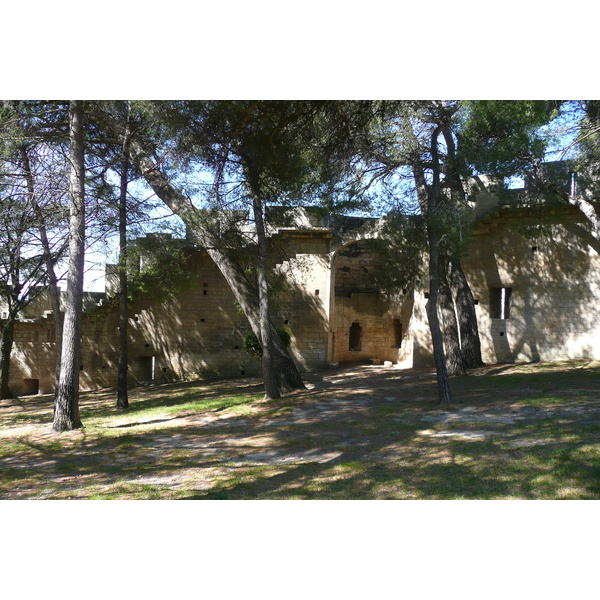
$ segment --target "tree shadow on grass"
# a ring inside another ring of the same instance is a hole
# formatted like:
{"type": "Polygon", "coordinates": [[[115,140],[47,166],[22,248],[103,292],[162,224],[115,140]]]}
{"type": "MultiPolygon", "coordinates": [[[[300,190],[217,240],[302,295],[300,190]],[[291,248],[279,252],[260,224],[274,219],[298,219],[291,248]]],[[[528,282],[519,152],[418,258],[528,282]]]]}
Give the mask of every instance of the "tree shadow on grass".
{"type": "Polygon", "coordinates": [[[154,409],[171,408],[197,402],[206,401],[205,406],[201,407],[198,412],[213,411],[211,404],[218,405],[220,410],[249,401],[241,397],[247,396],[247,392],[231,387],[216,391],[208,390],[204,391],[192,390],[186,393],[173,396],[167,393],[137,402],[133,400],[127,409],[122,411],[113,406],[102,409],[81,409],[82,419],[86,417],[92,418],[112,416],[116,413],[126,416],[154,409]],[[228,403],[225,399],[231,399],[228,403]]]}
{"type": "MultiPolygon", "coordinates": [[[[529,429],[509,423],[498,427],[511,436],[469,441],[422,435],[422,427],[465,427],[464,423],[424,421],[422,415],[437,416],[459,411],[461,406],[443,407],[402,401],[400,390],[421,395],[431,388],[431,380],[409,378],[398,380],[397,401],[387,401],[385,391],[376,395],[373,390],[381,387],[376,378],[364,377],[351,395],[325,394],[316,399],[304,393],[290,399],[296,409],[273,418],[267,415],[244,419],[232,414],[220,419],[188,422],[174,428],[150,431],[131,431],[117,437],[86,437],[74,447],[29,443],[31,452],[20,461],[13,458],[1,467],[19,467],[56,496],[79,492],[85,480],[108,495],[146,494],[144,485],[151,485],[148,494],[189,499],[317,498],[321,499],[464,498],[557,498],[566,489],[567,497],[600,498],[600,463],[597,455],[600,421],[574,411],[558,422],[536,421],[529,429]],[[514,448],[507,441],[550,438],[548,445],[514,448]],[[585,420],[587,430],[580,429],[585,420]]],[[[600,389],[600,374],[563,370],[531,376],[527,373],[502,374],[494,377],[468,377],[459,383],[468,400],[485,389],[485,414],[503,413],[514,400],[513,394],[529,387],[522,395],[539,397],[539,389],[561,383],[568,392],[565,403],[578,401],[570,393],[579,389],[600,389]],[[494,397],[490,383],[505,380],[503,400],[494,397]]],[[[1,494],[10,494],[10,485],[7,471],[1,494]]],[[[474,432],[490,428],[490,424],[470,424],[474,432]]],[[[169,419],[154,419],[157,423],[186,418],[181,414],[169,419]]],[[[164,407],[161,395],[148,400],[164,407]]],[[[211,389],[198,390],[203,397],[210,396],[211,389]]],[[[183,392],[197,397],[195,389],[183,392]]],[[[210,412],[202,409],[197,416],[210,412]]]]}
{"type": "Polygon", "coordinates": [[[186,417],[180,416],[175,416],[169,418],[157,419],[146,421],[134,422],[111,426],[107,426],[107,429],[118,429],[129,428],[142,425],[148,425],[162,423],[184,418],[186,417]]]}
{"type": "MultiPolygon", "coordinates": [[[[390,438],[369,441],[361,448],[351,439],[352,450],[343,450],[335,460],[321,463],[313,462],[290,464],[244,462],[245,457],[257,453],[257,448],[240,445],[252,432],[222,432],[218,437],[207,435],[204,445],[185,453],[185,441],[197,439],[197,427],[178,429],[178,444],[156,440],[156,436],[131,435],[109,441],[103,440],[86,445],[85,452],[65,453],[38,447],[45,459],[55,458],[52,469],[44,468],[47,485],[54,476],[64,490],[63,476],[92,477],[95,486],[110,486],[118,483],[139,486],[146,480],[154,481],[163,478],[174,478],[190,469],[212,480],[210,490],[193,490],[194,482],[185,482],[182,499],[401,499],[419,499],[556,498],[563,481],[580,490],[575,497],[596,498],[600,495],[600,466],[597,460],[581,458],[578,454],[581,444],[574,444],[569,448],[530,448],[510,452],[495,442],[431,441],[408,432],[390,449],[390,438]]],[[[341,450],[340,438],[328,440],[327,431],[302,439],[302,431],[293,431],[300,439],[278,437],[277,455],[284,457],[308,448],[315,453],[341,450]]],[[[354,431],[355,439],[360,439],[362,430],[354,431]]],[[[162,495],[169,491],[163,487],[162,495]]]]}
{"type": "Polygon", "coordinates": [[[504,364],[506,365],[499,366],[490,370],[486,372],[486,376],[488,376],[497,375],[508,371],[515,367],[514,366],[513,364],[504,364]]]}
{"type": "Polygon", "coordinates": [[[335,465],[304,464],[295,466],[282,473],[260,477],[252,481],[223,485],[217,490],[187,496],[181,499],[287,499],[292,498],[309,499],[439,499],[466,498],[479,499],[503,497],[517,491],[499,477],[491,474],[483,475],[468,467],[459,465],[431,465],[418,468],[375,463],[356,458],[351,462],[361,462],[355,473],[349,475],[343,461],[336,461],[342,468],[335,472],[335,465]]]}
{"type": "Polygon", "coordinates": [[[589,464],[573,457],[566,458],[555,474],[548,466],[556,463],[556,453],[548,452],[537,467],[527,466],[527,455],[523,459],[523,464],[507,466],[505,453],[498,452],[494,460],[477,454],[489,454],[489,444],[473,443],[470,453],[476,464],[471,465],[454,463],[422,465],[415,456],[405,464],[390,462],[374,462],[372,457],[353,455],[348,463],[342,456],[332,464],[299,464],[274,474],[246,474],[248,481],[238,482],[234,476],[232,483],[224,483],[214,490],[188,495],[180,499],[198,500],[249,499],[483,499],[519,498],[524,499],[555,499],[561,497],[561,490],[567,488],[566,497],[593,499],[600,497],[600,465],[589,464]]]}

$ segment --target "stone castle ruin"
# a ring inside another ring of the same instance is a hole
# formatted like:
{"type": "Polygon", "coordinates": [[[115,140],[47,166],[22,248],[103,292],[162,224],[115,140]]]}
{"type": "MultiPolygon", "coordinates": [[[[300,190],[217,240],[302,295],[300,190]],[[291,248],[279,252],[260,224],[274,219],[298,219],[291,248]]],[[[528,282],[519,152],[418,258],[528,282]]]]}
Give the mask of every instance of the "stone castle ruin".
{"type": "MultiPolygon", "coordinates": [[[[462,266],[474,294],[484,362],[490,363],[589,358],[600,359],[600,256],[582,236],[573,235],[572,227],[586,228],[582,214],[569,205],[502,205],[497,197],[484,190],[477,195],[474,206],[477,222],[462,266]]],[[[278,245],[273,271],[277,278],[273,303],[273,321],[291,332],[291,354],[302,371],[321,369],[334,362],[388,362],[401,369],[434,364],[426,312],[426,278],[399,289],[383,289],[377,275],[389,267],[368,242],[382,237],[384,220],[347,217],[330,218],[326,223],[308,209],[295,209],[293,223],[272,230],[271,240],[278,245]]],[[[153,299],[151,295],[132,301],[129,313],[129,353],[131,382],[165,382],[198,378],[260,375],[260,361],[243,350],[243,336],[251,330],[218,268],[201,248],[194,248],[187,264],[192,283],[166,302],[153,299]]],[[[18,395],[53,392],[54,385],[54,319],[47,300],[42,294],[17,323],[11,368],[11,390],[18,395]]],[[[116,290],[109,266],[107,273],[107,294],[87,294],[84,318],[81,375],[82,390],[116,385],[118,362],[118,302],[111,301],[116,290]]]]}

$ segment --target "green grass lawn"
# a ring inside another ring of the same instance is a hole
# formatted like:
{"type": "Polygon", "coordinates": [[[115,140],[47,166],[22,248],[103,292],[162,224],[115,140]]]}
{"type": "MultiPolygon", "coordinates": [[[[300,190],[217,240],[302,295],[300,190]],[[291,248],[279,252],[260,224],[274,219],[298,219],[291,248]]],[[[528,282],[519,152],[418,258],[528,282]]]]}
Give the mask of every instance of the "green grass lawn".
{"type": "Polygon", "coordinates": [[[435,377],[431,371],[402,371],[366,366],[311,375],[309,389],[277,401],[264,401],[259,380],[204,381],[131,389],[129,411],[116,411],[114,389],[82,394],[80,406],[84,429],[57,435],[51,431],[52,398],[45,395],[0,402],[0,498],[181,499],[600,499],[600,365],[589,361],[552,364],[490,366],[451,380],[456,403],[447,408],[437,405],[435,377]]]}

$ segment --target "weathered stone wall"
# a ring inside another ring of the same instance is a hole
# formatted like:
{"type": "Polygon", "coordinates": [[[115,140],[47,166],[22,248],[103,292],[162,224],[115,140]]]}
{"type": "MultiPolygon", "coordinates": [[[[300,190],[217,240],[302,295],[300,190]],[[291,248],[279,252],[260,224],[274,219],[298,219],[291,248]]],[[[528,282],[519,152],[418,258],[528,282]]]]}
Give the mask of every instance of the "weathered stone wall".
{"type": "Polygon", "coordinates": [[[334,360],[339,362],[354,361],[362,361],[370,359],[388,360],[397,363],[399,356],[399,350],[407,341],[403,333],[406,329],[407,321],[402,318],[402,304],[398,303],[396,298],[381,295],[355,293],[349,297],[339,297],[335,299],[335,312],[332,330],[333,330],[334,360]],[[360,333],[358,344],[352,343],[352,328],[357,329],[360,333]],[[402,341],[397,339],[399,330],[398,323],[402,324],[402,341]]]}
{"type": "Polygon", "coordinates": [[[331,336],[332,360],[342,362],[375,359],[382,361],[388,360],[394,363],[407,361],[406,348],[408,344],[408,331],[412,302],[412,293],[389,293],[381,289],[377,277],[383,266],[379,256],[369,251],[359,242],[341,249],[333,258],[332,278],[333,294],[331,313],[331,336]]]}
{"type": "Polygon", "coordinates": [[[433,356],[431,338],[426,309],[427,300],[425,289],[420,285],[414,292],[414,300],[410,326],[410,339],[413,345],[412,366],[417,367],[431,366],[433,363],[433,356]]]}
{"type": "Polygon", "coordinates": [[[131,309],[130,330],[130,362],[133,376],[140,381],[153,378],[157,381],[167,381],[212,376],[231,376],[257,374],[260,370],[259,362],[244,351],[242,344],[243,336],[251,330],[226,282],[211,259],[205,253],[198,253],[192,259],[190,270],[193,275],[191,287],[177,294],[174,298],[163,302],[141,301],[135,302],[131,309]],[[154,356],[154,374],[150,371],[154,356]]]}
{"type": "MultiPolygon", "coordinates": [[[[600,358],[600,256],[556,220],[512,218],[495,211],[476,232],[463,266],[475,298],[484,362],[497,362],[600,358]],[[491,288],[510,288],[509,318],[491,318],[491,288]]],[[[427,300],[423,281],[412,290],[383,291],[374,275],[382,266],[378,257],[361,244],[351,243],[343,249],[329,231],[309,229],[283,232],[271,238],[273,321],[291,332],[291,352],[301,371],[322,368],[331,361],[389,360],[403,367],[432,365],[431,343],[425,308],[427,300]],[[360,328],[359,344],[351,348],[351,338],[360,328]]],[[[199,250],[190,260],[191,285],[163,303],[149,297],[133,302],[130,308],[129,349],[131,383],[152,379],[158,382],[205,377],[259,375],[261,362],[243,351],[243,336],[251,330],[222,275],[207,255],[199,250]]],[[[118,310],[116,302],[98,303],[99,297],[89,296],[84,320],[81,371],[82,390],[116,385],[119,351],[118,310]]],[[[54,344],[52,315],[47,312],[17,324],[10,382],[15,393],[50,392],[54,389],[54,344]]],[[[48,309],[41,298],[38,309],[48,309]]],[[[577,216],[562,216],[571,223],[577,216]]]]}
{"type": "MultiPolygon", "coordinates": [[[[209,377],[227,377],[261,374],[260,360],[243,351],[243,336],[252,330],[225,280],[211,259],[204,252],[196,252],[188,266],[192,277],[191,285],[163,303],[149,298],[132,302],[129,311],[129,361],[130,383],[138,383],[153,379],[158,382],[209,377]]],[[[327,265],[328,235],[305,235],[291,238],[272,253],[280,259],[274,277],[273,319],[276,325],[285,327],[292,335],[291,353],[302,371],[326,366],[328,350],[329,269],[327,265]]],[[[83,318],[81,389],[116,386],[119,355],[118,309],[116,301],[106,301],[99,305],[89,306],[83,318]]],[[[16,394],[24,394],[30,385],[23,380],[38,379],[40,393],[51,393],[54,388],[54,365],[55,345],[49,331],[53,326],[52,315],[34,322],[18,324],[11,373],[11,387],[16,394]]]]}
{"type": "MultiPolygon", "coordinates": [[[[597,252],[565,228],[576,221],[582,226],[581,217],[571,211],[565,210],[543,216],[527,217],[526,212],[511,217],[509,211],[500,211],[477,228],[467,255],[461,261],[476,301],[476,311],[484,361],[490,363],[566,360],[580,358],[600,358],[600,258],[597,252]],[[491,288],[510,288],[509,318],[491,318],[491,288]]],[[[431,340],[426,313],[426,287],[422,285],[415,289],[409,335],[412,346],[412,367],[429,366],[433,364],[431,340]]]]}
{"type": "Polygon", "coordinates": [[[11,356],[10,377],[9,384],[14,393],[21,394],[27,393],[30,382],[36,380],[39,393],[49,393],[53,391],[55,374],[54,370],[55,358],[54,325],[53,317],[39,319],[35,321],[29,321],[19,322],[15,328],[13,351],[11,356]]]}
{"type": "Polygon", "coordinates": [[[469,257],[462,263],[478,304],[476,307],[484,362],[513,362],[583,358],[600,358],[600,258],[595,251],[565,229],[563,225],[551,222],[541,225],[539,220],[497,218],[489,227],[479,230],[473,241],[469,257]],[[491,303],[492,288],[510,288],[509,313],[508,318],[492,318],[491,303]]]}
{"type": "Polygon", "coordinates": [[[329,314],[330,296],[329,248],[331,235],[307,231],[287,234],[285,240],[281,241],[275,256],[279,256],[275,269],[279,277],[279,286],[274,286],[275,292],[273,302],[273,311],[275,324],[286,328],[292,334],[291,353],[301,370],[311,370],[325,366],[328,360],[329,314]]]}

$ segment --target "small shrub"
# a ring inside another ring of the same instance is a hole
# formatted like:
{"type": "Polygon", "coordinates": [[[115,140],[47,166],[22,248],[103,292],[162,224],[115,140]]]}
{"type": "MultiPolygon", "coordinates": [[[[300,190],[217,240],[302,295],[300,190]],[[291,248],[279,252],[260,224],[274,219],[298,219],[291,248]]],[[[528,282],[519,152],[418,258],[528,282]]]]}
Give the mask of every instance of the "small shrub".
{"type": "MultiPolygon", "coordinates": [[[[252,332],[245,334],[243,341],[243,347],[246,352],[254,356],[262,357],[262,348],[256,335],[252,332]]],[[[282,328],[277,328],[277,332],[281,340],[286,348],[290,346],[291,340],[291,334],[286,328],[280,327],[282,328]]]]}

